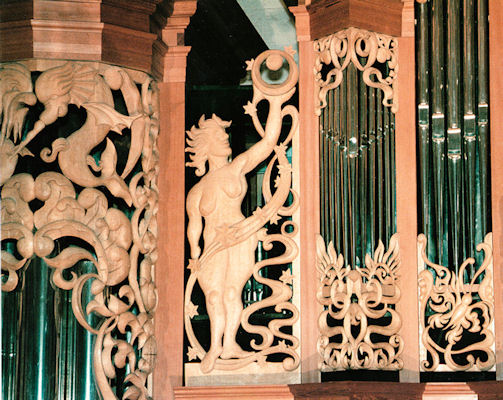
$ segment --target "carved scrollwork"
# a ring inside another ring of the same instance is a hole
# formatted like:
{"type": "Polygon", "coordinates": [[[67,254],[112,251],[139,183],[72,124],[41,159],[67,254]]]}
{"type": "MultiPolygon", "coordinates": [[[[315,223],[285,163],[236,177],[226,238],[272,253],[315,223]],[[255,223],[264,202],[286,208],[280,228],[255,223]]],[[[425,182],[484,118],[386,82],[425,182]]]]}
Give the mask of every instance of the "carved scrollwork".
{"type": "Polygon", "coordinates": [[[490,370],[495,363],[493,323],[494,315],[492,235],[490,232],[477,247],[477,251],[483,250],[485,255],[483,262],[470,279],[470,284],[465,283],[468,275],[467,267],[475,264],[475,260],[471,258],[466,259],[456,272],[428,260],[426,253],[427,238],[422,234],[418,236],[418,244],[424,268],[419,275],[421,326],[421,339],[426,353],[421,363],[422,370],[435,372],[443,363],[451,371],[482,370],[490,370]]]}
{"type": "Polygon", "coordinates": [[[293,326],[299,316],[296,306],[291,303],[293,275],[284,267],[296,258],[298,250],[293,238],[297,233],[297,225],[289,219],[298,207],[298,197],[292,189],[292,168],[286,154],[287,147],[298,130],[298,111],[291,105],[282,106],[293,95],[298,77],[298,70],[290,53],[271,50],[248,62],[248,68],[251,72],[254,91],[253,100],[244,107],[246,114],[250,115],[257,131],[263,139],[230,162],[230,149],[225,130],[230,124],[215,116],[210,119],[201,118],[198,128],[194,127],[188,132],[187,151],[191,153],[189,166],[196,167],[196,175],[203,177],[189,192],[187,199],[187,211],[189,218],[187,233],[191,250],[191,258],[188,267],[191,271],[185,293],[185,326],[189,343],[188,360],[201,359],[201,372],[208,373],[213,370],[234,370],[256,362],[260,366],[266,365],[271,354],[281,355],[284,369],[290,371],[298,367],[300,360],[297,351],[299,340],[284,329],[293,326]],[[246,192],[245,174],[271,155],[261,186],[266,205],[246,217],[241,214],[241,202],[246,192]],[[192,304],[192,293],[196,280],[204,292],[211,330],[211,345],[207,351],[201,345],[192,326],[192,320],[198,313],[198,305],[192,304]],[[271,295],[249,306],[244,310],[240,299],[244,284],[252,275],[257,282],[270,288],[271,295]],[[278,70],[285,62],[289,65],[289,75],[283,83],[274,85],[262,81],[259,70],[264,63],[271,70],[278,70]],[[287,318],[273,318],[265,327],[249,323],[253,314],[271,307],[278,313],[290,314],[287,318]],[[283,254],[255,262],[255,250],[260,240],[266,252],[276,244],[283,247],[283,254]],[[260,338],[250,342],[251,351],[245,351],[235,342],[239,324],[247,332],[260,338]],[[264,128],[258,117],[256,105],[263,100],[269,102],[269,114],[264,128]],[[292,126],[285,139],[278,143],[283,120],[287,115],[292,119],[292,126]],[[265,267],[282,272],[279,280],[267,278],[261,272],[265,267]],[[268,223],[281,226],[280,233],[268,233],[264,226],[268,223]],[[202,233],[204,241],[203,251],[199,246],[202,233]],[[210,166],[206,174],[206,160],[210,166]],[[205,223],[203,232],[202,217],[205,223]]]}
{"type": "Polygon", "coordinates": [[[351,62],[357,69],[363,73],[363,80],[368,86],[381,89],[383,93],[383,105],[391,107],[392,112],[396,112],[398,108],[398,100],[395,86],[398,69],[398,49],[397,40],[390,36],[355,28],[349,28],[313,42],[316,56],[314,69],[316,93],[316,115],[321,115],[321,109],[327,105],[327,92],[339,86],[343,79],[343,72],[351,62]],[[323,65],[329,66],[329,71],[322,74],[323,65]],[[379,63],[384,68],[379,68],[379,63]]]}
{"type": "Polygon", "coordinates": [[[116,369],[128,366],[123,399],[149,399],[146,383],[148,375],[153,371],[156,348],[153,326],[157,297],[153,277],[157,254],[156,244],[157,230],[156,219],[158,195],[157,181],[158,169],[158,102],[156,85],[146,74],[134,73],[112,66],[69,62],[42,72],[35,83],[35,95],[32,91],[30,72],[19,63],[0,66],[0,84],[2,104],[2,161],[2,184],[1,193],[2,241],[15,241],[17,253],[2,249],[2,291],[13,291],[18,283],[17,272],[33,257],[41,257],[53,270],[52,283],[59,288],[72,291],[72,306],[75,317],[84,328],[96,335],[93,359],[94,373],[99,392],[104,399],[117,399],[110,381],[116,377],[116,369]],[[35,177],[25,173],[13,175],[19,156],[34,156],[28,149],[30,142],[59,119],[68,116],[70,104],[86,109],[86,119],[82,126],[67,137],[54,140],[50,149],[42,150],[41,157],[47,164],[57,160],[61,172],[44,172],[35,177]],[[110,130],[122,135],[125,128],[129,129],[130,135],[128,156],[121,174],[117,172],[117,150],[109,136],[110,130]],[[27,107],[38,99],[45,107],[30,131],[23,138],[21,133],[27,107]],[[92,262],[96,272],[77,275],[75,266],[82,261],[92,262]],[[127,114],[115,110],[112,91],[119,91],[123,98],[127,114]],[[93,300],[83,305],[83,289],[89,281],[93,300]],[[101,317],[97,326],[90,326],[87,318],[91,312],[101,317]],[[115,201],[125,201],[119,207],[111,205],[109,198],[99,187],[105,187],[115,201]],[[94,151],[97,145],[104,145],[101,154],[94,151]]]}
{"type": "Polygon", "coordinates": [[[317,299],[324,307],[318,321],[320,336],[318,340],[318,350],[322,358],[320,367],[322,371],[350,369],[374,369],[395,370],[403,368],[403,362],[400,356],[403,349],[403,340],[398,334],[401,324],[401,317],[394,308],[400,297],[398,272],[400,265],[400,259],[397,233],[390,238],[389,248],[385,251],[383,244],[380,240],[373,256],[366,254],[365,267],[353,269],[348,266],[344,267],[344,259],[341,253],[338,256],[331,241],[326,249],[323,237],[317,236],[317,268],[320,275],[320,285],[317,292],[317,299]]]}

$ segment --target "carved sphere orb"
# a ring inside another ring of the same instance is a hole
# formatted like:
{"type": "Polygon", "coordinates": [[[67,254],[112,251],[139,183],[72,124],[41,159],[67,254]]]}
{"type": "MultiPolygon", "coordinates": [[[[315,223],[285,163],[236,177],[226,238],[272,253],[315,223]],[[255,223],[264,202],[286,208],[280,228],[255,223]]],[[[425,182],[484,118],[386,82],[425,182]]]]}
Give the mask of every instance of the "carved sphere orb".
{"type": "Polygon", "coordinates": [[[276,71],[280,69],[282,67],[283,63],[283,57],[279,54],[271,54],[266,60],[266,65],[269,70],[276,71]]]}

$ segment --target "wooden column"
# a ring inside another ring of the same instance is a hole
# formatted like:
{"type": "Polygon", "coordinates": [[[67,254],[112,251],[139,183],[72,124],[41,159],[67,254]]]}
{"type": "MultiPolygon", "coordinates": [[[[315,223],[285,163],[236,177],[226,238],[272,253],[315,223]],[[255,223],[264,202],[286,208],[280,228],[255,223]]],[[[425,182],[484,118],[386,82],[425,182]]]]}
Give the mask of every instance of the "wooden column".
{"type": "Polygon", "coordinates": [[[158,242],[159,256],[156,268],[156,284],[158,292],[158,306],[155,318],[155,333],[157,341],[157,358],[154,376],[154,399],[174,399],[173,387],[183,385],[183,342],[184,332],[183,321],[184,309],[183,305],[184,286],[185,202],[185,86],[186,57],[191,48],[183,45],[183,34],[196,7],[196,0],[175,2],[173,12],[167,19],[157,18],[161,21],[167,21],[167,25],[158,32],[158,39],[154,44],[152,71],[159,79],[160,121],[159,149],[160,159],[158,229],[158,242]]]}
{"type": "Polygon", "coordinates": [[[402,17],[402,35],[398,40],[398,63],[399,67],[398,82],[399,109],[396,115],[396,171],[397,225],[400,238],[401,266],[401,299],[396,306],[402,318],[401,335],[404,341],[404,350],[402,356],[404,363],[403,369],[400,373],[400,382],[419,382],[419,325],[417,251],[417,227],[416,156],[415,103],[415,56],[414,33],[414,7],[413,0],[405,1],[402,17]]]}
{"type": "Polygon", "coordinates": [[[489,81],[490,87],[490,136],[491,158],[491,186],[493,245],[494,267],[495,322],[496,344],[496,360],[497,364],[496,379],[503,380],[503,263],[503,159],[503,142],[501,138],[501,130],[503,126],[503,79],[501,63],[503,52],[501,45],[503,38],[503,11],[500,0],[489,0],[489,53],[490,61],[489,81]]]}
{"type": "Polygon", "coordinates": [[[316,292],[319,285],[316,268],[316,251],[315,236],[319,231],[319,170],[318,121],[314,108],[314,54],[313,41],[311,40],[309,15],[305,6],[291,7],[291,11],[295,14],[299,51],[299,139],[297,148],[299,152],[298,157],[300,170],[298,175],[300,192],[300,251],[301,331],[301,377],[302,383],[320,382],[320,374],[318,366],[319,356],[317,350],[318,328],[318,317],[321,311],[321,307],[316,299],[316,292]]]}

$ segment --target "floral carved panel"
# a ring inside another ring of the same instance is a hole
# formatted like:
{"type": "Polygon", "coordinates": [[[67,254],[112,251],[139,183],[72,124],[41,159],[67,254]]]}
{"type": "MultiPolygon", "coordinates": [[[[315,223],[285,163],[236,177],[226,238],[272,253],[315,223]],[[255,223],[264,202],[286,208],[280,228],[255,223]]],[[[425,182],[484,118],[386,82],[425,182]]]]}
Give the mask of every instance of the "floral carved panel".
{"type": "Polygon", "coordinates": [[[317,236],[317,267],[320,279],[320,283],[317,293],[317,299],[324,307],[318,321],[320,336],[318,340],[318,351],[321,357],[320,367],[322,371],[353,369],[372,369],[395,370],[402,368],[403,362],[400,356],[403,349],[403,340],[398,334],[401,327],[401,317],[394,308],[400,298],[399,279],[400,258],[398,242],[398,235],[394,234],[390,240],[388,250],[380,241],[373,255],[367,254],[364,267],[353,269],[349,266],[344,267],[344,257],[337,254],[331,241],[327,248],[322,237],[317,236]]]}
{"type": "Polygon", "coordinates": [[[421,368],[425,371],[459,371],[474,370],[483,371],[492,369],[495,365],[494,307],[493,284],[493,266],[492,236],[490,232],[477,247],[477,251],[484,251],[484,259],[481,265],[475,269],[475,259],[467,258],[458,269],[453,270],[429,261],[426,254],[427,239],[422,233],[418,238],[418,251],[420,255],[420,271],[419,275],[421,331],[421,368]]]}
{"type": "Polygon", "coordinates": [[[117,398],[110,382],[116,377],[116,370],[127,366],[123,399],[148,399],[147,378],[153,369],[156,349],[153,327],[153,319],[157,298],[154,282],[154,267],[157,260],[157,230],[156,221],[158,190],[158,104],[156,84],[145,74],[99,63],[67,62],[33,75],[22,63],[0,64],[0,90],[2,125],[0,140],[1,178],[1,240],[15,243],[16,252],[8,251],[8,246],[2,246],[2,290],[7,292],[15,289],[18,284],[20,268],[30,268],[30,259],[39,257],[53,269],[52,282],[55,287],[72,292],[72,305],[74,316],[83,327],[96,336],[93,354],[93,369],[98,391],[105,400],[117,398]],[[82,260],[94,264],[94,273],[79,273],[77,266],[82,260]],[[32,172],[25,171],[28,157],[44,167],[32,172]],[[85,305],[82,300],[82,292],[90,287],[93,299],[85,305]],[[99,316],[96,327],[88,323],[90,313],[99,316]],[[67,130],[61,136],[57,126],[66,126],[67,130]]]}

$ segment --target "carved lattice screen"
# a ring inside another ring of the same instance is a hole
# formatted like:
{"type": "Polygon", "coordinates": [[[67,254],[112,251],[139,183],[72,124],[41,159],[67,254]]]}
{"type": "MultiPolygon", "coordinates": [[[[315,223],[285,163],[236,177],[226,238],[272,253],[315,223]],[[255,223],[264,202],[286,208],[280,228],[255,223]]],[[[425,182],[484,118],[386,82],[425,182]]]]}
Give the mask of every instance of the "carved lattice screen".
{"type": "Polygon", "coordinates": [[[148,397],[147,379],[153,368],[156,348],[153,332],[153,317],[157,300],[153,278],[154,266],[157,260],[156,239],[158,152],[156,143],[158,132],[158,102],[155,82],[146,74],[99,63],[71,62],[53,62],[46,70],[32,72],[22,63],[0,64],[0,88],[2,127],[0,139],[1,181],[2,283],[3,298],[2,351],[11,351],[7,362],[9,381],[3,388],[7,398],[97,398],[97,392],[105,399],[125,398],[138,399],[148,397]]]}

